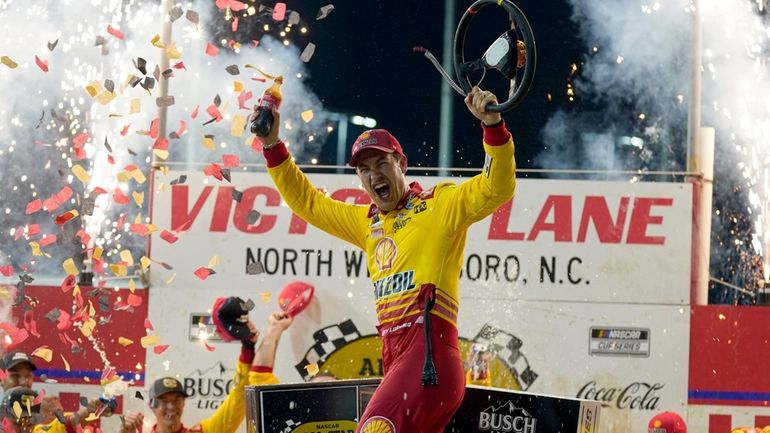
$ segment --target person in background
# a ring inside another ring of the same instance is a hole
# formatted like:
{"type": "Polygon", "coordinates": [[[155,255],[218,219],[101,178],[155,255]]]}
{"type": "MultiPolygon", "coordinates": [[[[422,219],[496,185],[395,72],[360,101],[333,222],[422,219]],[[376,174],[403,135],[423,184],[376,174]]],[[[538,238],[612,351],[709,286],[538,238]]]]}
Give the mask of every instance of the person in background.
{"type": "Polygon", "coordinates": [[[35,402],[38,393],[29,388],[20,386],[4,389],[4,394],[0,402],[0,432],[5,433],[31,433],[35,424],[39,421],[39,403],[35,402]]]}
{"type": "MultiPolygon", "coordinates": [[[[460,273],[467,232],[470,225],[488,216],[513,197],[515,188],[514,143],[499,113],[487,111],[487,105],[498,103],[495,94],[474,87],[464,99],[471,114],[482,123],[485,163],[481,173],[461,183],[442,182],[428,190],[406,180],[407,159],[400,143],[391,133],[383,129],[365,131],[353,143],[349,165],[355,169],[362,186],[372,201],[372,205],[356,205],[335,200],[315,188],[295,163],[286,146],[280,139],[280,113],[274,107],[271,128],[261,137],[267,169],[282,197],[297,216],[324,231],[362,249],[367,254],[367,269],[373,282],[379,332],[383,345],[384,378],[364,411],[356,432],[382,428],[395,433],[441,433],[461,403],[465,388],[465,372],[460,354],[457,327],[460,273]]],[[[260,118],[261,112],[256,106],[252,120],[260,118]]]]}
{"type": "Polygon", "coordinates": [[[681,416],[674,412],[666,411],[654,415],[650,420],[648,424],[648,433],[686,433],[687,431],[686,425],[681,416]]]}
{"type": "Polygon", "coordinates": [[[6,353],[2,358],[2,364],[0,367],[4,370],[5,374],[1,382],[3,390],[21,386],[27,388],[31,388],[34,381],[34,372],[37,368],[30,358],[26,353],[18,351],[12,351],[6,353]]]}
{"type": "MultiPolygon", "coordinates": [[[[225,399],[212,416],[197,423],[191,427],[184,426],[182,420],[187,394],[180,380],[173,377],[164,377],[155,380],[149,390],[149,408],[155,418],[155,422],[151,429],[151,433],[180,433],[193,432],[216,433],[234,433],[245,419],[245,387],[248,383],[250,369],[255,357],[255,346],[259,335],[256,328],[247,317],[248,310],[242,305],[236,303],[224,305],[224,297],[211,313],[216,323],[218,319],[218,308],[227,309],[229,313],[237,314],[241,325],[245,330],[242,334],[240,355],[238,359],[232,386],[225,399]]],[[[129,412],[122,419],[121,433],[141,433],[145,414],[129,412]]]]}

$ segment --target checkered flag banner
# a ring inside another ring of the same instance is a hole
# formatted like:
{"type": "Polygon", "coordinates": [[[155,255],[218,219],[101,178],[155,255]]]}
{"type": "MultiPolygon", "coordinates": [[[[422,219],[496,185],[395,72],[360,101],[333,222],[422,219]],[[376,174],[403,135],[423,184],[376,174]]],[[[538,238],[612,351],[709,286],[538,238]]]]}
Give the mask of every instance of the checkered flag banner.
{"type": "Polygon", "coordinates": [[[314,363],[320,366],[327,359],[330,354],[354,340],[361,338],[361,334],[351,319],[346,320],[346,321],[323,328],[315,332],[313,336],[315,343],[306,353],[303,360],[294,366],[305,381],[309,379],[306,367],[314,363]]]}
{"type": "Polygon", "coordinates": [[[292,432],[295,428],[302,424],[300,423],[302,422],[295,422],[292,420],[286,420],[285,422],[287,426],[280,432],[284,433],[288,433],[292,432]]]}
{"type": "Polygon", "coordinates": [[[523,344],[522,340],[510,333],[504,331],[486,323],[473,339],[473,342],[486,345],[493,356],[497,356],[506,365],[517,380],[523,391],[527,390],[539,375],[531,369],[525,356],[520,350],[523,344]]]}

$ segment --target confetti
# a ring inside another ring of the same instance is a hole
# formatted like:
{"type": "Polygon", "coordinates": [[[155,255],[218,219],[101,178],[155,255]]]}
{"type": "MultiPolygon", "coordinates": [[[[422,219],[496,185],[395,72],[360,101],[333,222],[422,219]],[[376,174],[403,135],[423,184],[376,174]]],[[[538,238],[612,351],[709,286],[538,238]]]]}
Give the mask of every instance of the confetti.
{"type": "Polygon", "coordinates": [[[171,244],[175,243],[178,239],[178,237],[171,232],[167,230],[163,230],[160,234],[161,239],[162,239],[170,244],[171,244]]]}
{"type": "Polygon", "coordinates": [[[55,41],[47,43],[47,48],[48,46],[49,51],[53,51],[56,47],[58,44],[58,39],[55,40],[55,41]]]}
{"type": "Polygon", "coordinates": [[[283,21],[285,17],[286,9],[286,4],[282,2],[278,2],[280,3],[276,3],[275,8],[274,6],[272,18],[276,21],[283,21]]]}
{"type": "Polygon", "coordinates": [[[47,60],[40,59],[36,54],[35,56],[35,61],[38,67],[44,72],[48,72],[49,70],[48,64],[47,60]]]}
{"type": "Polygon", "coordinates": [[[264,292],[260,293],[260,298],[262,303],[268,303],[271,301],[272,295],[270,292],[264,292]]]}
{"type": "Polygon", "coordinates": [[[209,342],[203,341],[204,347],[208,350],[206,351],[213,352],[215,349],[216,348],[212,346],[207,343],[209,342]]]}
{"type": "Polygon", "coordinates": [[[199,13],[195,11],[189,9],[186,13],[186,19],[191,22],[195,24],[199,24],[199,13]]]}
{"type": "Polygon", "coordinates": [[[262,215],[256,210],[251,210],[248,214],[246,219],[248,224],[250,225],[254,225],[260,217],[262,215]]]}
{"type": "Polygon", "coordinates": [[[185,183],[187,179],[187,175],[180,175],[179,177],[175,179],[170,182],[170,185],[184,184],[185,183]]]}
{"type": "Polygon", "coordinates": [[[1,58],[0,56],[0,63],[1,63],[11,69],[15,69],[18,65],[17,63],[13,61],[10,57],[6,56],[2,56],[1,58]]]}
{"type": "Polygon", "coordinates": [[[86,188],[91,177],[81,165],[73,164],[71,171],[75,176],[86,188]]]}
{"type": "Polygon", "coordinates": [[[140,208],[142,207],[144,200],[144,194],[143,190],[142,192],[133,191],[132,193],[132,197],[137,206],[140,208]]]}
{"type": "Polygon", "coordinates": [[[74,262],[75,261],[71,258],[67,258],[62,264],[62,266],[64,270],[67,275],[72,276],[77,275],[79,272],[77,267],[74,262]]]}
{"type": "Polygon", "coordinates": [[[300,56],[301,60],[306,63],[309,62],[313,55],[315,51],[316,45],[312,43],[308,43],[308,44],[304,49],[300,56]]]}
{"type": "Polygon", "coordinates": [[[305,369],[310,377],[315,376],[319,371],[320,370],[317,363],[314,362],[305,366],[305,369]]]}
{"type": "Polygon", "coordinates": [[[126,301],[127,304],[133,307],[139,307],[143,302],[142,298],[134,293],[130,293],[126,301]]]}
{"type": "Polygon", "coordinates": [[[154,328],[151,322],[148,318],[145,318],[144,323],[144,328],[151,331],[155,329],[154,328]]]}
{"type": "Polygon", "coordinates": [[[65,371],[70,372],[71,370],[70,364],[62,354],[60,354],[60,357],[64,365],[65,371]]]}
{"type": "Polygon", "coordinates": [[[225,68],[226,72],[227,72],[231,75],[239,75],[240,73],[239,67],[237,65],[233,64],[234,65],[230,65],[225,68]]]}
{"type": "Polygon", "coordinates": [[[32,214],[38,211],[43,208],[43,202],[39,199],[35,199],[27,204],[25,212],[28,215],[32,214]]]}
{"type": "Polygon", "coordinates": [[[244,91],[239,94],[237,99],[239,108],[248,110],[249,108],[246,104],[247,101],[251,99],[253,95],[251,91],[244,91]]]}
{"type": "Polygon", "coordinates": [[[124,34],[120,31],[119,30],[114,28],[110,25],[108,25],[107,30],[107,32],[116,38],[120,40],[124,40],[124,34]]]}
{"type": "Polygon", "coordinates": [[[231,124],[231,128],[230,132],[232,136],[237,137],[241,137],[244,132],[246,124],[246,119],[243,115],[237,114],[233,116],[231,124]]]}
{"type": "Polygon", "coordinates": [[[332,4],[328,4],[328,5],[323,6],[320,8],[316,17],[316,20],[320,20],[325,18],[334,10],[334,6],[332,4]]]}
{"type": "Polygon", "coordinates": [[[304,122],[307,123],[311,121],[313,119],[314,115],[312,110],[306,110],[301,113],[301,117],[304,122]]]}
{"type": "Polygon", "coordinates": [[[203,147],[204,147],[209,150],[214,150],[215,148],[215,144],[213,139],[214,135],[203,135],[202,140],[203,147]]]}
{"type": "Polygon", "coordinates": [[[129,115],[130,114],[136,114],[141,112],[141,102],[139,98],[135,98],[130,101],[129,115]]]}
{"type": "Polygon", "coordinates": [[[130,345],[134,343],[132,340],[124,337],[120,337],[118,338],[118,342],[121,346],[125,347],[130,345]]]}
{"type": "Polygon", "coordinates": [[[208,265],[209,268],[213,268],[219,266],[220,264],[220,259],[218,255],[215,255],[209,260],[208,265]]]}
{"type": "Polygon", "coordinates": [[[224,10],[229,8],[232,11],[240,11],[245,9],[245,4],[240,1],[234,0],[216,0],[216,6],[220,9],[224,10]]]}
{"type": "Polygon", "coordinates": [[[144,348],[152,347],[160,343],[160,339],[158,335],[149,335],[141,337],[140,342],[141,346],[144,348]]]}
{"type": "Polygon", "coordinates": [[[213,270],[205,267],[200,267],[194,271],[194,273],[198,278],[202,280],[206,280],[209,276],[214,274],[217,273],[213,270]]]}
{"type": "Polygon", "coordinates": [[[235,188],[233,188],[232,191],[232,196],[233,200],[239,203],[240,203],[243,195],[243,193],[235,188]]]}
{"type": "Polygon", "coordinates": [[[260,274],[264,272],[264,268],[262,264],[259,262],[248,263],[246,269],[246,273],[249,275],[256,275],[260,274]]]}
{"type": "Polygon", "coordinates": [[[110,92],[114,92],[114,89],[115,85],[113,80],[109,79],[105,79],[104,84],[105,89],[110,92]]]}
{"type": "Polygon", "coordinates": [[[173,7],[169,12],[169,18],[171,22],[173,22],[180,18],[184,13],[183,12],[182,8],[178,6],[173,7]]]}
{"type": "Polygon", "coordinates": [[[174,96],[168,95],[170,96],[157,97],[156,100],[156,106],[160,108],[167,107],[174,105],[175,101],[174,96]]]}
{"type": "Polygon", "coordinates": [[[293,25],[298,25],[300,22],[300,14],[296,11],[291,11],[289,15],[288,22],[288,24],[293,25]]]}
{"type": "Polygon", "coordinates": [[[150,266],[152,262],[152,260],[146,256],[142,256],[140,259],[140,263],[142,270],[146,271],[150,266]]]}
{"type": "Polygon", "coordinates": [[[168,350],[169,345],[158,345],[154,347],[153,348],[153,352],[156,354],[161,354],[166,351],[167,348],[168,350]]]}
{"type": "Polygon", "coordinates": [[[226,167],[238,167],[240,164],[240,159],[238,155],[232,154],[223,154],[222,157],[223,165],[226,167]]]}
{"type": "Polygon", "coordinates": [[[37,348],[32,352],[32,355],[40,358],[46,361],[46,362],[50,362],[52,358],[53,354],[52,350],[46,346],[42,346],[37,348]]]}
{"type": "Polygon", "coordinates": [[[219,49],[211,43],[207,43],[205,50],[206,54],[212,57],[216,57],[219,53],[219,49]]]}

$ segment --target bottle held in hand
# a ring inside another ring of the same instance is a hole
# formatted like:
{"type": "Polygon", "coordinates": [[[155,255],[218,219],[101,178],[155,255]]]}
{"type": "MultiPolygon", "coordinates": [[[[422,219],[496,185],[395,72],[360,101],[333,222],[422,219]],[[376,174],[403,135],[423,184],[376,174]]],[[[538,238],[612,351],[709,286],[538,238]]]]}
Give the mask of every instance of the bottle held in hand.
{"type": "Polygon", "coordinates": [[[279,76],[274,79],[273,83],[263,94],[256,109],[256,113],[250,127],[251,132],[260,137],[266,137],[270,132],[274,118],[272,110],[279,108],[282,100],[281,87],[283,80],[283,76],[279,76]]]}

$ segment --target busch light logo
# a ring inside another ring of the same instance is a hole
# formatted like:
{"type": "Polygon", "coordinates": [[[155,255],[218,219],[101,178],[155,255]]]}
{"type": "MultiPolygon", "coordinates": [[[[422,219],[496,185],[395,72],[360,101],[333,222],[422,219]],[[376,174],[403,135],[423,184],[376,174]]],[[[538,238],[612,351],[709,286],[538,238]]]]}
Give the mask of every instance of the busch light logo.
{"type": "Polygon", "coordinates": [[[496,408],[491,406],[479,414],[479,418],[478,431],[490,431],[496,433],[536,433],[537,419],[531,416],[527,411],[522,408],[518,408],[510,401],[509,401],[496,408]]]}

